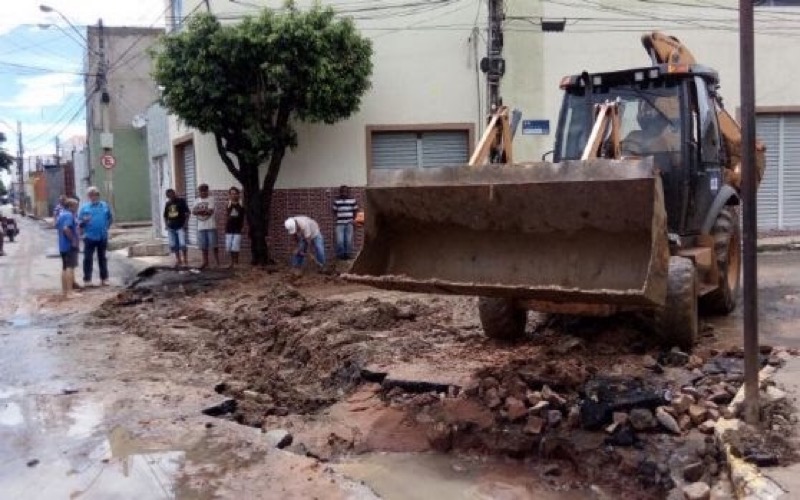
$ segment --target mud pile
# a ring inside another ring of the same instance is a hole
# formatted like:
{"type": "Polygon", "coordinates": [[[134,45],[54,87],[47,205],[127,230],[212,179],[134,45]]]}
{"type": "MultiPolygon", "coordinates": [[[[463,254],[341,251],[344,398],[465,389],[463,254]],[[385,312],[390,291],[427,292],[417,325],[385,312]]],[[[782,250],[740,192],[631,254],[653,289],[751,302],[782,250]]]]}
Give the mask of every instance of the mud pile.
{"type": "Polygon", "coordinates": [[[239,400],[236,418],[244,424],[259,426],[264,416],[314,412],[333,403],[361,382],[362,368],[369,363],[388,356],[409,359],[447,339],[447,334],[428,338],[424,334],[432,329],[447,330],[440,325],[451,314],[414,300],[382,301],[372,298],[351,302],[315,299],[303,294],[286,282],[289,278],[262,274],[248,277],[248,281],[216,282],[213,287],[196,287],[194,275],[185,276],[185,283],[178,279],[143,280],[103,305],[94,315],[100,322],[153,341],[159,350],[180,353],[191,367],[201,370],[210,369],[226,375],[218,390],[239,400]]]}

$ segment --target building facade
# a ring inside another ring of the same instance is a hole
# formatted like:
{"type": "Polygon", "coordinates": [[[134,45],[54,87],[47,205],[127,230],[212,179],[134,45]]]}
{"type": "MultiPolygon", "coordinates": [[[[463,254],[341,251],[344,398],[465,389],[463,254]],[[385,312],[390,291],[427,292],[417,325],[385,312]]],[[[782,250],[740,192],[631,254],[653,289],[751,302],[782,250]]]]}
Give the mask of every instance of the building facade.
{"type": "MultiPolygon", "coordinates": [[[[370,170],[382,168],[416,168],[441,164],[466,164],[483,120],[484,89],[478,63],[483,44],[477,26],[485,15],[484,4],[471,0],[455,0],[424,8],[391,2],[350,3],[338,12],[354,18],[363,35],[373,42],[373,66],[372,87],[364,97],[359,112],[349,119],[333,125],[297,125],[299,146],[285,157],[277,183],[269,224],[269,243],[272,253],[282,259],[288,256],[291,246],[282,222],[287,216],[305,214],[320,222],[331,255],[333,236],[332,202],[340,185],[350,185],[359,197],[370,170]]],[[[213,138],[184,127],[172,116],[170,123],[172,173],[176,189],[192,201],[198,183],[208,183],[221,206],[229,187],[237,184],[218,156],[213,138]]],[[[246,15],[258,14],[255,3],[274,8],[282,7],[283,1],[250,2],[246,5],[225,0],[211,0],[207,7],[222,20],[232,23],[246,15]]],[[[172,5],[181,7],[182,17],[206,8],[206,2],[185,0],[172,5]]],[[[303,0],[298,6],[305,9],[312,3],[303,0]]],[[[218,209],[218,226],[223,227],[222,215],[218,209]]]]}
{"type": "MultiPolygon", "coordinates": [[[[627,0],[557,1],[506,0],[505,43],[506,74],[503,79],[502,92],[505,103],[522,111],[524,120],[548,121],[549,134],[517,135],[514,142],[516,159],[534,161],[552,149],[561,101],[560,80],[566,75],[648,66],[651,62],[640,42],[641,34],[656,30],[676,36],[689,48],[699,62],[719,71],[725,106],[734,116],[738,116],[740,100],[738,6],[733,2],[710,2],[699,0],[685,0],[680,2],[627,0]],[[565,21],[564,32],[546,32],[542,30],[543,21],[565,21]]],[[[763,232],[800,230],[800,87],[796,83],[800,77],[800,66],[787,59],[800,50],[800,38],[796,35],[800,22],[800,0],[763,0],[755,5],[757,134],[767,144],[767,171],[758,194],[759,229],[763,232]]]]}
{"type": "Polygon", "coordinates": [[[149,50],[163,33],[164,29],[144,28],[88,26],[87,31],[88,42],[85,87],[87,106],[87,124],[86,175],[82,176],[87,184],[97,186],[112,203],[117,221],[142,221],[151,219],[149,168],[145,130],[139,123],[142,117],[137,115],[158,99],[158,90],[151,76],[152,66],[149,50]],[[107,153],[113,155],[117,164],[110,171],[101,165],[101,156],[107,153]]]}

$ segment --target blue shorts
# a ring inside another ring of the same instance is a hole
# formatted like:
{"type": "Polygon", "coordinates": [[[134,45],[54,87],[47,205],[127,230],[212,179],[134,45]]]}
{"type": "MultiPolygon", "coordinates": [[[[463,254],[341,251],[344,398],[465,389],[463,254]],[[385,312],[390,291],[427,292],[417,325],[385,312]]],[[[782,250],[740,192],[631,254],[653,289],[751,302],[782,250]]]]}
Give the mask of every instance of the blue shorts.
{"type": "Polygon", "coordinates": [[[205,250],[212,249],[217,247],[217,233],[216,229],[212,229],[208,230],[198,230],[198,245],[201,250],[205,250]]]}
{"type": "Polygon", "coordinates": [[[186,236],[186,230],[182,228],[178,229],[174,229],[168,228],[169,244],[171,252],[175,252],[187,249],[186,236]]]}

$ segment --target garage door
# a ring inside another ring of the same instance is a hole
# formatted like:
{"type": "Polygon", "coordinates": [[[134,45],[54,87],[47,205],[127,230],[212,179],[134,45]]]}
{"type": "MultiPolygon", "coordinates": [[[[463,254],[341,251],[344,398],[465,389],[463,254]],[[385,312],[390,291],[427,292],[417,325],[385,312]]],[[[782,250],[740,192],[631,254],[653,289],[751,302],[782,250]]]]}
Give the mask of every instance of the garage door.
{"type": "Polygon", "coordinates": [[[800,229],[800,114],[762,114],[757,117],[757,134],[767,147],[765,176],[760,186],[758,194],[758,222],[760,230],[789,230],[800,229]]]}

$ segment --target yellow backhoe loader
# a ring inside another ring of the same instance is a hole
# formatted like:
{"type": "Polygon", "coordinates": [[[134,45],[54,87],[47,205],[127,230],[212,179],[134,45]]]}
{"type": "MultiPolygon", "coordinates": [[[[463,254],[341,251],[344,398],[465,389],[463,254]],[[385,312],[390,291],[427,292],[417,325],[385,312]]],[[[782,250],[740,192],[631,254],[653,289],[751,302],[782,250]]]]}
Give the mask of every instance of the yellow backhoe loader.
{"type": "MultiPolygon", "coordinates": [[[[657,334],[666,345],[691,350],[698,334],[698,307],[719,315],[733,311],[739,290],[740,260],[739,192],[741,139],[739,126],[722,106],[717,72],[696,62],[691,53],[674,37],[650,32],[641,39],[652,61],[650,66],[600,73],[574,75],[562,78],[563,100],[557,128],[553,162],[514,163],[508,109],[500,108],[493,116],[468,166],[372,171],[366,189],[365,245],[345,278],[381,288],[407,291],[480,296],[479,311],[485,333],[492,338],[511,339],[524,335],[527,310],[582,315],[606,315],[629,311],[644,311],[652,316],[657,334]]],[[[759,179],[764,175],[764,146],[757,145],[759,179]]]]}

